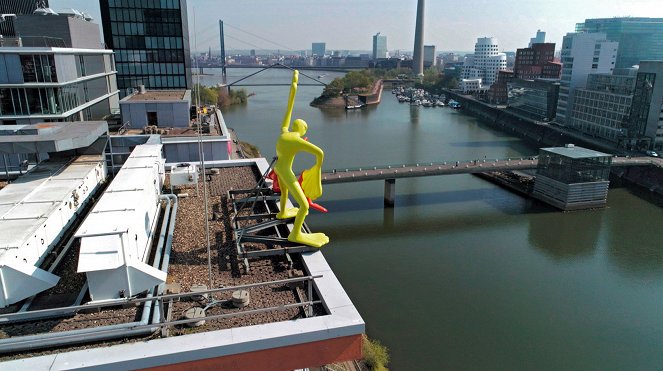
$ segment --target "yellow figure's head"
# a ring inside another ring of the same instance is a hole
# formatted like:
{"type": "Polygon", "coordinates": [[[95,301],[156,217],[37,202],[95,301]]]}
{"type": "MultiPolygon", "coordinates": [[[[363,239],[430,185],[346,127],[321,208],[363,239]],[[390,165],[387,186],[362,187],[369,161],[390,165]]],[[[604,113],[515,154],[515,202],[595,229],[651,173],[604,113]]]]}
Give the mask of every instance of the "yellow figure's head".
{"type": "Polygon", "coordinates": [[[293,127],[294,131],[298,133],[301,137],[305,135],[308,127],[306,122],[304,120],[300,119],[296,119],[293,123],[293,127]]]}

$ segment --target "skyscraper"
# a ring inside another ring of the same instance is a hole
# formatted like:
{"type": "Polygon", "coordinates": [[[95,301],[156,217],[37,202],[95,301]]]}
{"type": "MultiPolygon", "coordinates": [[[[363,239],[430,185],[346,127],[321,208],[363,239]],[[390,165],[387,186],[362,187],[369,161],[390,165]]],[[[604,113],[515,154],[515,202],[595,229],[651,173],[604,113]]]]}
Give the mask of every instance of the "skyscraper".
{"type": "Polygon", "coordinates": [[[619,43],[619,48],[615,65],[616,68],[627,68],[638,64],[644,60],[663,60],[663,18],[639,18],[623,17],[619,18],[586,19],[584,23],[577,23],[575,32],[605,33],[607,40],[614,41],[619,43]]]}
{"type": "Polygon", "coordinates": [[[568,33],[563,39],[561,55],[562,63],[562,71],[556,121],[564,124],[567,120],[567,110],[570,114],[573,104],[574,88],[585,88],[589,73],[611,73],[614,69],[619,43],[606,40],[606,35],[602,33],[568,33]]]}
{"type": "Polygon", "coordinates": [[[386,58],[387,56],[387,38],[385,35],[381,35],[379,31],[377,34],[373,36],[373,53],[372,55],[373,59],[386,58]]]}
{"type": "Polygon", "coordinates": [[[326,50],[326,43],[322,42],[315,42],[313,43],[312,44],[312,55],[316,55],[320,57],[324,57],[326,50]]]}
{"type": "Polygon", "coordinates": [[[424,48],[424,55],[423,59],[424,67],[427,67],[436,66],[436,49],[435,45],[425,45],[424,48]]]}
{"type": "Polygon", "coordinates": [[[189,38],[186,0],[171,0],[158,2],[142,0],[138,1],[100,0],[100,6],[105,44],[116,52],[117,78],[121,97],[127,96],[127,89],[143,85],[151,89],[190,89],[192,85],[190,66],[189,38]]]}
{"type": "MultiPolygon", "coordinates": [[[[41,5],[48,8],[48,1],[46,0],[41,1],[31,0],[2,0],[0,3],[0,14],[7,14],[26,15],[31,14],[41,5]]],[[[16,36],[15,30],[12,18],[6,18],[4,21],[0,21],[0,34],[4,37],[12,37],[16,36]]]]}

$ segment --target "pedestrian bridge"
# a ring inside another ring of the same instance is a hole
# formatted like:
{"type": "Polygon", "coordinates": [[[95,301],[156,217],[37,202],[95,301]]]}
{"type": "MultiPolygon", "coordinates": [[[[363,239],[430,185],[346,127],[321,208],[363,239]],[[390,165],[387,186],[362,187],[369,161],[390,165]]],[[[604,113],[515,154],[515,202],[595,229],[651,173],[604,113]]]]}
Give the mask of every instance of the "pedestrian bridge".
{"type": "MultiPolygon", "coordinates": [[[[322,173],[322,184],[331,184],[378,180],[385,180],[385,205],[393,206],[395,195],[395,179],[402,178],[477,173],[499,171],[511,171],[536,169],[539,161],[535,156],[528,158],[484,159],[465,161],[458,161],[435,163],[431,162],[406,165],[367,166],[369,167],[334,169],[322,173]]],[[[663,168],[663,159],[648,157],[612,157],[612,166],[617,167],[646,166],[654,166],[663,168]]]]}

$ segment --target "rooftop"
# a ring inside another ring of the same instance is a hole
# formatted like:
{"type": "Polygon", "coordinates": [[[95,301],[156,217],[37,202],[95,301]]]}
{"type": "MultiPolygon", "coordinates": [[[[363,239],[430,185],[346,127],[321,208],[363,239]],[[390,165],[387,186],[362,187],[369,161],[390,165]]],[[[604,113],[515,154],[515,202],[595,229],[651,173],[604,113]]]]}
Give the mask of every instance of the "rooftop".
{"type": "Polygon", "coordinates": [[[144,93],[137,93],[128,97],[123,99],[123,101],[129,101],[133,102],[144,101],[169,101],[167,102],[184,100],[188,91],[190,95],[190,91],[184,90],[149,90],[144,93]]]}
{"type": "MultiPolygon", "coordinates": [[[[156,332],[154,325],[144,325],[148,333],[118,341],[111,339],[92,341],[108,325],[142,327],[133,322],[150,315],[159,323],[158,306],[144,306],[140,296],[116,303],[112,302],[103,308],[71,311],[65,316],[43,319],[7,320],[7,313],[18,313],[23,302],[0,310],[0,362],[10,361],[0,368],[31,367],[48,364],[54,368],[102,365],[106,367],[133,368],[152,367],[177,362],[192,361],[238,353],[267,351],[274,348],[285,349],[278,354],[288,354],[286,349],[301,346],[353,338],[363,332],[363,322],[319,251],[301,253],[279,249],[269,252],[274,246],[254,242],[245,244],[244,249],[261,253],[239,255],[234,227],[253,225],[261,220],[250,217],[234,222],[233,215],[239,214],[230,194],[231,189],[239,197],[247,197],[261,175],[269,167],[264,159],[239,161],[225,161],[206,172],[209,190],[207,201],[203,198],[202,177],[198,178],[200,187],[176,188],[177,205],[165,294],[182,295],[172,301],[162,300],[165,320],[182,320],[184,312],[193,307],[205,308],[206,319],[201,327],[190,327],[180,323],[167,326],[156,332]],[[34,334],[49,337],[71,330],[90,331],[85,342],[41,349],[33,348],[11,352],[12,338],[25,344],[34,341],[34,334]],[[248,305],[238,308],[232,304],[231,298],[235,287],[242,287],[251,294],[248,305]],[[190,291],[208,287],[211,273],[212,289],[221,290],[208,295],[190,296],[190,291]],[[206,221],[209,225],[212,264],[208,267],[206,221]],[[205,200],[208,205],[210,219],[205,221],[205,200]],[[30,340],[18,339],[30,335],[30,340]]],[[[77,273],[79,243],[75,242],[54,273],[62,277],[57,286],[38,295],[26,315],[35,310],[74,304],[77,296],[81,298],[84,306],[90,299],[86,291],[85,274],[77,273]]],[[[254,212],[268,215],[278,209],[274,198],[267,198],[259,202],[254,212]]],[[[263,229],[262,236],[281,235],[288,232],[284,225],[263,229]]],[[[150,261],[155,260],[156,236],[161,234],[165,225],[160,218],[150,252],[150,261]]],[[[298,352],[287,356],[296,361],[298,352]]],[[[320,355],[321,359],[334,360],[328,355],[320,355]]],[[[167,179],[163,192],[171,187],[167,179]]]]}
{"type": "Polygon", "coordinates": [[[604,157],[612,157],[612,155],[604,153],[581,147],[570,145],[572,146],[561,147],[557,147],[541,148],[542,151],[553,153],[567,157],[575,159],[589,158],[604,157]]]}

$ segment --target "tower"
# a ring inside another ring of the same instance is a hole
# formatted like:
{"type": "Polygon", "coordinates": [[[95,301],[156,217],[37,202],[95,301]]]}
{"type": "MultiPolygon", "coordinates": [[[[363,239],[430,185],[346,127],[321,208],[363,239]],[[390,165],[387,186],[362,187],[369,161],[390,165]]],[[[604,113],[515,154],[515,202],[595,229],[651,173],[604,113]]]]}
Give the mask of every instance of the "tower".
{"type": "Polygon", "coordinates": [[[222,70],[222,80],[224,84],[225,84],[227,80],[226,69],[226,61],[225,46],[224,29],[224,25],[222,20],[219,20],[220,34],[220,54],[222,70]]]}
{"type": "Polygon", "coordinates": [[[423,76],[423,67],[424,55],[423,57],[424,50],[423,46],[424,42],[423,38],[424,28],[424,0],[418,0],[416,24],[414,45],[413,64],[413,73],[417,76],[423,76]]]}

